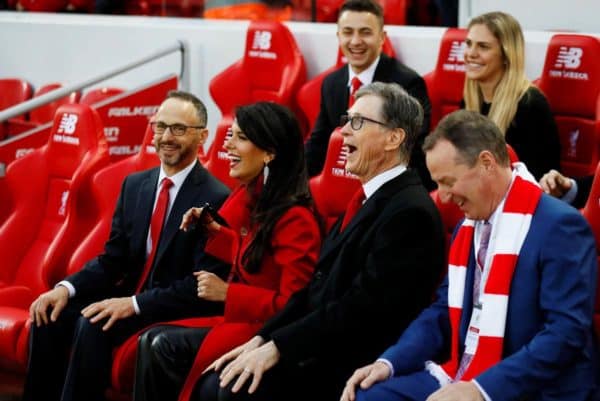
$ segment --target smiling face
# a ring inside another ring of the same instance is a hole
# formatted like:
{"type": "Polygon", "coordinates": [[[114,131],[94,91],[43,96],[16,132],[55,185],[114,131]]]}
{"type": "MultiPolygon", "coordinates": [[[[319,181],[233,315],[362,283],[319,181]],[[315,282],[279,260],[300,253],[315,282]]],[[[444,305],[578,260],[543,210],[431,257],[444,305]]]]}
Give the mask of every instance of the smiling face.
{"type": "Polygon", "coordinates": [[[347,10],[342,13],[338,20],[338,28],[337,35],[340,47],[344,55],[347,59],[353,71],[358,74],[366,69],[376,60],[380,53],[384,42],[385,34],[381,25],[376,16],[372,13],[347,10]]]}
{"type": "MultiPolygon", "coordinates": [[[[503,196],[501,181],[506,181],[496,179],[494,175],[489,173],[492,166],[489,152],[483,151],[475,164],[471,168],[461,159],[455,147],[448,140],[439,140],[432,149],[426,152],[426,163],[432,178],[438,185],[438,194],[443,203],[454,202],[464,213],[467,218],[478,220],[486,220],[496,208],[503,196]]],[[[510,182],[510,170],[508,178],[510,182]]]]}
{"type": "Polygon", "coordinates": [[[470,27],[467,36],[464,56],[466,77],[482,84],[494,86],[499,82],[503,75],[505,70],[504,59],[500,43],[490,30],[483,24],[475,24],[470,27]]]}
{"type": "Polygon", "coordinates": [[[252,182],[262,171],[266,162],[268,163],[272,158],[270,153],[258,147],[248,139],[235,120],[231,128],[231,137],[226,141],[224,146],[227,151],[227,154],[230,161],[230,168],[229,175],[244,184],[252,182]]]}
{"type": "MultiPolygon", "coordinates": [[[[161,135],[155,134],[153,139],[157,154],[162,164],[165,173],[170,176],[182,170],[193,162],[197,157],[199,147],[206,141],[207,132],[206,128],[188,128],[183,136],[175,136],[169,128],[161,135]]],[[[177,124],[182,124],[190,127],[197,126],[201,126],[196,109],[192,103],[176,98],[169,98],[162,103],[157,113],[152,119],[153,122],[161,122],[168,125],[177,124]]]]}
{"type": "MultiPolygon", "coordinates": [[[[399,130],[393,130],[382,125],[364,119],[362,126],[359,130],[353,129],[349,121],[340,129],[344,140],[343,144],[347,148],[348,154],[346,164],[346,170],[358,176],[361,182],[365,183],[377,175],[399,163],[399,146],[405,137],[398,138],[399,130]]],[[[366,95],[358,98],[348,113],[351,116],[360,116],[384,123],[381,115],[382,99],[374,95],[366,95]]]]}

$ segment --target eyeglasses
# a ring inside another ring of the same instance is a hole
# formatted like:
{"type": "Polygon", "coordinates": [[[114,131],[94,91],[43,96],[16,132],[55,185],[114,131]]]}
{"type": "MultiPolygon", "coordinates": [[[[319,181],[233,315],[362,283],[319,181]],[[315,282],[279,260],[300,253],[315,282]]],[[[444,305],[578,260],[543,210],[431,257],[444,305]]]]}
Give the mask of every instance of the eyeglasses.
{"type": "Polygon", "coordinates": [[[362,127],[365,121],[371,122],[385,127],[389,126],[385,123],[372,119],[359,115],[353,115],[343,114],[340,119],[340,126],[345,126],[349,122],[352,129],[355,130],[360,130],[362,127]]]}
{"type": "Polygon", "coordinates": [[[152,130],[155,135],[163,135],[168,128],[172,135],[177,136],[182,136],[186,133],[189,128],[194,128],[199,129],[206,128],[203,126],[190,126],[183,124],[178,123],[172,124],[167,124],[163,122],[157,121],[159,122],[151,122],[150,125],[152,130]]]}

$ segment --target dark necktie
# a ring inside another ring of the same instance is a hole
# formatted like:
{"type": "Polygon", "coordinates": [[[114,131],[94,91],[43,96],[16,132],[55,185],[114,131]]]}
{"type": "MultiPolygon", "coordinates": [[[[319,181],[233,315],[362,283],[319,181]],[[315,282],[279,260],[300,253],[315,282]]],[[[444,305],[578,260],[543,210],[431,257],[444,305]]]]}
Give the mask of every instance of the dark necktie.
{"type": "Polygon", "coordinates": [[[151,251],[147,258],[139,281],[136,289],[136,293],[140,292],[150,272],[156,253],[161,233],[165,220],[169,202],[169,190],[173,183],[170,179],[164,177],[156,204],[151,219],[150,229],[151,245],[151,251]]]}
{"type": "Polygon", "coordinates": [[[362,83],[359,78],[355,76],[351,81],[351,87],[349,100],[348,104],[348,108],[352,107],[354,103],[355,99],[355,94],[362,84],[362,83]]]}
{"type": "Polygon", "coordinates": [[[347,208],[344,218],[340,227],[340,232],[342,232],[350,222],[355,215],[361,207],[365,199],[365,194],[363,190],[362,185],[353,196],[350,201],[347,208]]]}
{"type": "MultiPolygon", "coordinates": [[[[481,227],[481,234],[479,248],[477,254],[477,262],[478,266],[475,266],[474,272],[473,295],[473,304],[479,304],[479,299],[480,293],[482,272],[485,262],[490,238],[492,226],[489,222],[485,222],[481,227]]],[[[454,381],[459,381],[462,377],[472,361],[473,355],[466,352],[464,352],[462,356],[456,376],[454,381]]]]}

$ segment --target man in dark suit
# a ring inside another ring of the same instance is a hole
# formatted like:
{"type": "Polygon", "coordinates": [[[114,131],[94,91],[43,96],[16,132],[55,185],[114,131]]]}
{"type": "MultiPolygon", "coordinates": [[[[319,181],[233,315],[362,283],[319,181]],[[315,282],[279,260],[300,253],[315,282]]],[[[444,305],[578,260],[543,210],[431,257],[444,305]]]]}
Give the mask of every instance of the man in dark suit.
{"type": "Polygon", "coordinates": [[[216,370],[198,383],[196,398],[205,401],[227,396],[241,399],[264,400],[333,400],[339,397],[348,375],[364,361],[379,354],[429,303],[444,264],[444,233],[438,212],[416,173],[406,169],[406,163],[417,137],[423,113],[418,101],[397,85],[377,82],[361,88],[342,128],[344,144],[348,149],[347,170],[359,177],[362,186],[343,218],[339,219],[325,239],[314,275],[307,287],[292,296],[282,311],[269,320],[252,340],[218,359],[211,367],[216,370]]]}
{"type": "Polygon", "coordinates": [[[373,0],[347,0],[340,9],[337,34],[341,50],[348,61],[348,65],[342,67],[328,75],[324,80],[321,89],[321,100],[320,111],[311,135],[305,146],[308,171],[311,177],[320,173],[325,161],[329,139],[334,129],[339,125],[341,115],[345,113],[351,104],[352,85],[353,79],[358,78],[360,82],[358,87],[375,82],[396,82],[419,101],[424,111],[424,120],[417,137],[417,143],[412,150],[409,165],[417,170],[423,182],[428,189],[434,187],[426,167],[421,147],[424,137],[428,134],[431,108],[424,80],[414,71],[397,60],[390,58],[381,52],[386,34],[383,25],[383,12],[381,6],[373,0]]]}
{"type": "Polygon", "coordinates": [[[183,232],[178,229],[183,215],[190,207],[210,203],[218,207],[228,195],[228,190],[197,162],[198,149],[206,138],[206,108],[198,98],[185,92],[173,91],[162,104],[151,122],[157,154],[161,161],[161,167],[129,175],[124,181],[113,218],[110,236],[101,255],[87,263],[82,270],[59,282],[55,288],[39,296],[30,307],[32,326],[29,362],[23,400],[37,401],[42,400],[84,401],[104,400],[104,390],[109,383],[112,348],[139,330],[157,321],[195,315],[220,313],[221,305],[200,300],[195,296],[196,286],[192,273],[202,256],[203,234],[197,230],[183,232]]]}
{"type": "Polygon", "coordinates": [[[377,361],[356,371],[348,382],[341,401],[385,400],[390,401],[501,401],[505,400],[550,401],[588,401],[594,389],[597,363],[594,348],[595,341],[592,329],[597,269],[595,240],[587,222],[576,210],[542,192],[523,165],[510,165],[504,136],[493,122],[476,112],[462,110],[446,116],[425,142],[426,159],[442,200],[455,202],[467,216],[456,231],[449,253],[447,278],[439,288],[437,301],[424,311],[404,332],[397,343],[384,352],[377,361]]]}

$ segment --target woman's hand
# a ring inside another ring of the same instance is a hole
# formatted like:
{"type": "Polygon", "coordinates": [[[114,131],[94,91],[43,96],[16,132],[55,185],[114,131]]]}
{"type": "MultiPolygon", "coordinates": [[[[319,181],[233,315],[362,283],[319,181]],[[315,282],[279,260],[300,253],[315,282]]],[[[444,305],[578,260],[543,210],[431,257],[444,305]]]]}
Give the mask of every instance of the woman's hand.
{"type": "Polygon", "coordinates": [[[225,301],[228,288],[228,284],[216,275],[212,273],[204,271],[193,272],[197,280],[197,294],[199,298],[211,301],[225,301]]]}

